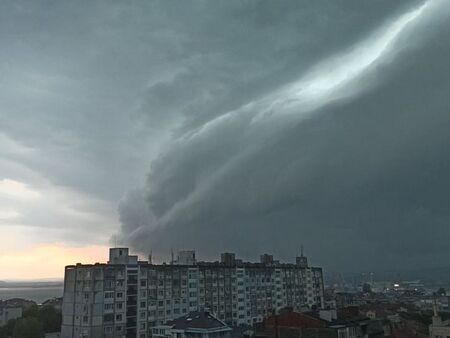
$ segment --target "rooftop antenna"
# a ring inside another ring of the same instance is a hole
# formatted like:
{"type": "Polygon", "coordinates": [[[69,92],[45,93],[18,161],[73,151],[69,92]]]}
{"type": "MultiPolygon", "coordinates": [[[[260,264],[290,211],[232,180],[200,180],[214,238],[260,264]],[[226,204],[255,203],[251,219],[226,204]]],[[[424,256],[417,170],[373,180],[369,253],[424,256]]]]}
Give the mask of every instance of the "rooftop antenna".
{"type": "Polygon", "coordinates": [[[174,256],[173,247],[171,250],[171,263],[173,266],[174,262],[174,256]]]}
{"type": "Polygon", "coordinates": [[[304,248],[302,243],[301,248],[301,257],[304,257],[304,248]]]}
{"type": "Polygon", "coordinates": [[[433,311],[434,317],[437,317],[438,315],[437,305],[436,294],[435,294],[433,298],[433,311]]]}
{"type": "Polygon", "coordinates": [[[152,264],[152,249],[150,250],[149,259],[149,264],[152,264]]]}

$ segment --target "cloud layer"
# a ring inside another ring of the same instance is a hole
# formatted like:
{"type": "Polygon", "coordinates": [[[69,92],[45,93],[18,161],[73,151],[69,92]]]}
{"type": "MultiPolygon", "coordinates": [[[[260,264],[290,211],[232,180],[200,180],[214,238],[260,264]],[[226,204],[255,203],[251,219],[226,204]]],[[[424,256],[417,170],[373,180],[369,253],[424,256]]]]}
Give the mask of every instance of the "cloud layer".
{"type": "Polygon", "coordinates": [[[303,243],[313,262],[335,269],[358,269],[439,264],[450,257],[446,243],[449,209],[446,197],[450,181],[448,173],[448,114],[450,81],[448,32],[450,11],[443,0],[287,1],[281,2],[238,1],[173,3],[165,1],[59,3],[7,1],[0,4],[0,83],[0,236],[12,238],[5,250],[56,242],[65,245],[105,245],[113,233],[142,254],[151,250],[162,259],[173,249],[194,248],[205,258],[217,257],[221,250],[235,250],[240,256],[253,257],[266,250],[284,259],[292,259],[303,243]]]}
{"type": "Polygon", "coordinates": [[[204,123],[188,128],[175,137],[168,148],[153,163],[147,186],[143,191],[135,191],[124,199],[120,207],[124,241],[143,251],[155,249],[167,252],[172,248],[197,248],[207,256],[217,255],[218,250],[236,250],[242,255],[256,255],[264,250],[274,252],[284,258],[293,257],[303,242],[315,260],[334,268],[348,268],[350,262],[357,269],[408,266],[412,264],[428,264],[434,259],[448,255],[443,237],[448,219],[448,208],[441,209],[446,189],[442,189],[447,155],[442,153],[448,140],[443,126],[448,123],[447,112],[448,100],[442,95],[444,86],[450,85],[445,77],[447,47],[439,42],[443,30],[448,29],[442,18],[448,13],[437,14],[442,4],[430,1],[424,4],[416,4],[402,13],[392,13],[380,21],[379,25],[353,44],[333,53],[320,62],[312,62],[298,79],[244,102],[240,107],[210,118],[204,123]],[[431,64],[444,71],[436,73],[424,66],[431,64]]]}

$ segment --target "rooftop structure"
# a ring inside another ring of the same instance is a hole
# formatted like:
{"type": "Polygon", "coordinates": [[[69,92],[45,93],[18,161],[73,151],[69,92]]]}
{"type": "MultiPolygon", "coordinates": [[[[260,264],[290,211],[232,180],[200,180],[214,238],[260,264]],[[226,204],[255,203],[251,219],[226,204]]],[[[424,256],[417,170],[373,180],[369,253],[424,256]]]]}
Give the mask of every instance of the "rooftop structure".
{"type": "Polygon", "coordinates": [[[429,327],[430,338],[434,338],[449,337],[450,335],[450,319],[446,319],[444,320],[437,310],[436,303],[433,308],[434,314],[432,318],[432,323],[429,327]]]}
{"type": "Polygon", "coordinates": [[[216,317],[208,311],[196,311],[163,324],[165,325],[155,326],[152,330],[152,337],[185,338],[225,338],[229,337],[232,330],[228,325],[216,317]]]}
{"type": "Polygon", "coordinates": [[[191,250],[185,250],[183,251],[179,251],[177,256],[177,260],[172,263],[172,264],[183,265],[194,265],[196,264],[195,251],[191,250]]]}

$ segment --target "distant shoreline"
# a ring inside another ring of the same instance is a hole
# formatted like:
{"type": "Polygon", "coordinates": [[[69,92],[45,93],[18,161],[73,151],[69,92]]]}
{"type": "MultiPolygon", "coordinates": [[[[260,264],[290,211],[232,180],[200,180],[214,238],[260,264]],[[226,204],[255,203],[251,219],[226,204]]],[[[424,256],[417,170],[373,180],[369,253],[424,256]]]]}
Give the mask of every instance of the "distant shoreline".
{"type": "Polygon", "coordinates": [[[32,289],[48,288],[63,287],[64,283],[62,282],[0,282],[0,289],[15,289],[34,288],[32,289]]]}
{"type": "Polygon", "coordinates": [[[4,290],[19,289],[35,289],[54,288],[62,288],[63,286],[63,284],[59,284],[61,285],[52,285],[34,286],[30,285],[16,286],[0,286],[0,289],[4,290]]]}
{"type": "Polygon", "coordinates": [[[0,283],[0,300],[5,300],[17,298],[34,301],[38,304],[41,304],[47,300],[61,297],[63,296],[64,284],[61,282],[29,282],[4,282],[4,281],[0,283]]]}

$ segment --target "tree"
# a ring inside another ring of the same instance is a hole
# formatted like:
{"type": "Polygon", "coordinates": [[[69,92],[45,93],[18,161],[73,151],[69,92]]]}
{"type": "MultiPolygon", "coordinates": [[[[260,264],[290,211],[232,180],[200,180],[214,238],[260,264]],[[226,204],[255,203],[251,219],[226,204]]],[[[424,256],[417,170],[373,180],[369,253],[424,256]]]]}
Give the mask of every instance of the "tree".
{"type": "Polygon", "coordinates": [[[23,313],[22,316],[23,318],[36,317],[38,313],[38,306],[35,304],[32,305],[23,309],[23,313]]]}
{"type": "Polygon", "coordinates": [[[42,323],[44,332],[46,333],[53,332],[57,332],[61,330],[61,323],[62,319],[61,312],[56,310],[53,306],[46,305],[48,306],[44,306],[38,310],[37,317],[38,321],[42,323]]]}
{"type": "Polygon", "coordinates": [[[15,338],[44,338],[44,333],[42,324],[35,318],[30,317],[26,318],[22,318],[17,320],[14,329],[12,337],[15,338]]]}
{"type": "Polygon", "coordinates": [[[0,338],[8,338],[8,336],[7,332],[6,327],[0,327],[0,338]]]}
{"type": "Polygon", "coordinates": [[[44,338],[44,333],[57,332],[61,330],[62,315],[61,311],[57,310],[52,306],[48,305],[40,308],[36,305],[33,305],[24,309],[22,318],[17,320],[10,320],[6,326],[0,328],[0,338],[44,338]]]}
{"type": "Polygon", "coordinates": [[[1,327],[0,328],[0,338],[8,338],[12,336],[14,328],[16,323],[16,319],[10,319],[5,326],[1,327]]]}

